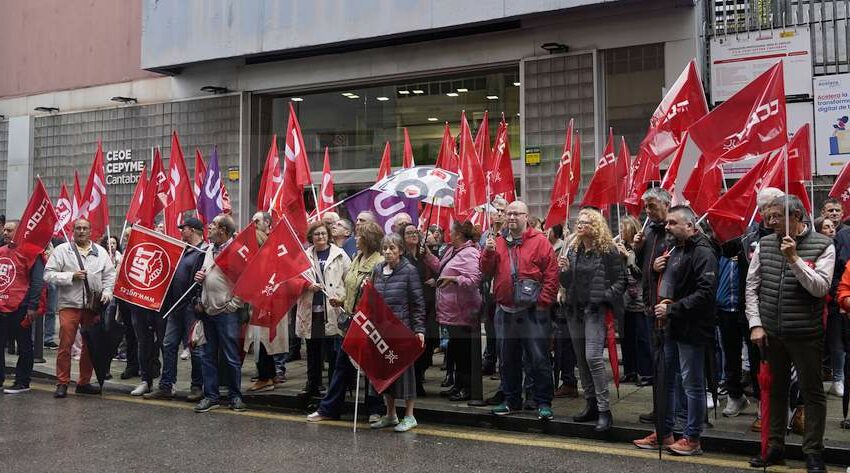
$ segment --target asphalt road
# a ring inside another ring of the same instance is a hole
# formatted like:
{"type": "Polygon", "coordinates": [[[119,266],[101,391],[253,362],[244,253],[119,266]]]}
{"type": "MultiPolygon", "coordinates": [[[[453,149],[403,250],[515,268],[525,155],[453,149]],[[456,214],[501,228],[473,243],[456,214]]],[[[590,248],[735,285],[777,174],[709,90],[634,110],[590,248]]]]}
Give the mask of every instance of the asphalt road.
{"type": "MultiPolygon", "coordinates": [[[[195,415],[188,402],[151,402],[118,395],[107,395],[103,398],[71,395],[62,401],[51,398],[52,386],[35,384],[32,393],[0,396],[0,473],[56,471],[67,472],[134,472],[138,471],[225,472],[304,472],[308,471],[467,472],[651,472],[658,473],[747,471],[743,458],[712,455],[677,460],[667,454],[663,460],[625,445],[584,442],[580,440],[424,425],[404,434],[360,428],[355,435],[346,421],[307,425],[302,414],[255,411],[235,413],[225,409],[195,415]]],[[[784,468],[770,471],[789,471],[784,468]]]]}

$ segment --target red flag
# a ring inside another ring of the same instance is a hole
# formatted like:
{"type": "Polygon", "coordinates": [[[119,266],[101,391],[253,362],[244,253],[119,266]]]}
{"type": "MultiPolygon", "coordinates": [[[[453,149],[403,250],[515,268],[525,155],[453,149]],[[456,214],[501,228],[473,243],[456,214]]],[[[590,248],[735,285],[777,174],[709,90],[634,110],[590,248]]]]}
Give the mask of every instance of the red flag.
{"type": "MultiPolygon", "coordinates": [[[[200,193],[204,183],[206,171],[206,166],[203,160],[200,150],[196,147],[193,192],[197,205],[200,193]]],[[[203,213],[198,212],[199,216],[203,221],[203,213]]]]}
{"type": "Polygon", "coordinates": [[[745,233],[756,208],[757,193],[762,186],[762,182],[769,159],[763,158],[754,166],[706,211],[707,217],[718,240],[724,242],[731,240],[745,233]]]}
{"type": "Polygon", "coordinates": [[[392,171],[391,166],[391,158],[390,143],[388,140],[385,145],[385,146],[379,167],[378,173],[376,178],[376,182],[381,180],[391,174],[392,171]]]}
{"type": "Polygon", "coordinates": [[[284,151],[285,156],[284,177],[283,184],[276,192],[271,209],[272,213],[278,218],[286,215],[300,240],[306,241],[307,223],[306,209],[304,201],[304,186],[311,183],[310,174],[303,137],[292,105],[290,102],[290,113],[284,151]]]}
{"type": "Polygon", "coordinates": [[[696,168],[682,190],[682,194],[697,215],[703,214],[720,198],[720,190],[722,186],[722,172],[720,166],[715,166],[707,169],[709,160],[703,155],[699,160],[696,168]]]}
{"type": "Polygon", "coordinates": [[[503,117],[497,130],[495,146],[489,155],[489,162],[485,162],[484,168],[487,176],[489,191],[488,199],[492,199],[495,195],[503,195],[508,202],[514,202],[516,194],[511,159],[507,125],[503,117]]]}
{"type": "Polygon", "coordinates": [[[147,178],[147,170],[143,167],[140,172],[139,177],[125,218],[128,224],[136,224],[139,220],[139,216],[138,214],[144,200],[144,193],[147,186],[148,179],[147,178]]]}
{"type": "Polygon", "coordinates": [[[371,283],[367,283],[363,286],[360,299],[342,345],[343,349],[364,372],[377,392],[382,394],[419,356],[424,350],[414,333],[398,320],[371,283]]]}
{"type": "Polygon", "coordinates": [[[297,302],[303,292],[305,283],[304,279],[300,278],[295,278],[283,283],[275,294],[276,300],[275,305],[285,308],[278,312],[272,312],[260,309],[255,311],[249,324],[264,327],[269,328],[269,340],[273,341],[277,334],[277,327],[281,321],[285,318],[289,311],[297,302]]]}
{"type": "Polygon", "coordinates": [[[812,207],[808,192],[805,185],[805,181],[811,180],[811,176],[806,174],[803,153],[809,155],[808,140],[799,138],[795,135],[797,139],[793,149],[789,145],[787,149],[783,148],[770,159],[770,164],[767,165],[767,172],[764,180],[767,186],[775,187],[781,189],[788,194],[798,196],[807,212],[811,213],[812,207]],[[789,176],[786,188],[785,171],[787,165],[789,176]],[[805,151],[800,150],[803,143],[806,147],[805,151]]]}
{"type": "Polygon", "coordinates": [[[115,297],[135,305],[158,312],[162,305],[186,245],[185,243],[140,226],[133,226],[115,283],[114,292],[115,297]]]}
{"type": "Polygon", "coordinates": [[[83,200],[84,204],[81,208],[81,214],[88,219],[91,225],[91,240],[98,241],[105,232],[109,223],[109,213],[105,183],[104,161],[102,147],[102,143],[98,140],[97,148],[83,196],[83,200]]]}
{"type": "Polygon", "coordinates": [[[481,122],[479,125],[474,142],[476,152],[483,166],[490,162],[491,159],[490,154],[491,150],[489,132],[489,122],[488,111],[485,111],[481,122]]]}
{"type": "Polygon", "coordinates": [[[631,154],[624,137],[625,136],[621,136],[620,152],[617,158],[615,170],[615,177],[617,181],[617,204],[623,203],[631,184],[631,173],[632,169],[631,154]]]}
{"type": "Polygon", "coordinates": [[[685,149],[689,143],[692,144],[689,138],[688,132],[686,131],[682,138],[682,140],[675,151],[661,183],[661,187],[673,195],[675,188],[675,183],[678,175],[679,169],[684,153],[685,149]]]}
{"type": "Polygon", "coordinates": [[[222,206],[222,213],[227,214],[232,214],[232,206],[230,197],[225,185],[224,184],[223,179],[221,184],[222,206]]]}
{"type": "Polygon", "coordinates": [[[9,314],[18,310],[28,293],[31,284],[30,277],[30,271],[38,256],[24,254],[16,245],[5,245],[0,248],[0,313],[9,314]]]}
{"type": "Polygon", "coordinates": [[[255,257],[250,261],[233,289],[234,294],[258,308],[276,314],[281,314],[290,307],[284,307],[285,299],[282,295],[286,289],[285,282],[297,277],[302,273],[310,268],[310,264],[292,227],[289,223],[285,213],[280,221],[270,233],[268,238],[255,257]]]}
{"type": "Polygon", "coordinates": [[[172,134],[169,164],[167,197],[165,212],[165,226],[166,234],[175,238],[180,238],[180,231],[177,227],[181,222],[183,212],[196,208],[196,203],[183,154],[176,130],[172,134]]]}
{"type": "Polygon", "coordinates": [[[842,168],[829,192],[828,196],[838,199],[841,203],[845,213],[846,214],[850,215],[850,161],[847,161],[842,168]]]}
{"type": "Polygon", "coordinates": [[[253,220],[250,224],[237,234],[233,240],[215,259],[216,265],[232,283],[236,283],[249,262],[257,253],[259,249],[256,234],[256,226],[253,220]]]}
{"type": "Polygon", "coordinates": [[[152,229],[153,228],[156,217],[165,207],[168,188],[168,179],[165,173],[159,148],[156,148],[154,152],[154,158],[150,176],[143,194],[143,200],[139,210],[139,215],[138,224],[152,229]]]}
{"type": "Polygon", "coordinates": [[[37,178],[35,188],[21,219],[17,230],[14,236],[14,240],[17,244],[21,253],[33,258],[44,252],[53,235],[56,224],[59,219],[47,192],[40,178],[37,178]]]}
{"type": "Polygon", "coordinates": [[[486,183],[481,161],[477,155],[464,110],[461,119],[460,157],[457,187],[454,196],[454,205],[455,217],[459,220],[463,220],[474,208],[487,202],[486,183]]]}
{"type": "Polygon", "coordinates": [[[57,215],[57,221],[54,230],[54,237],[64,237],[72,232],[73,228],[73,205],[64,181],[61,186],[60,195],[56,203],[55,208],[57,215]]]}
{"type": "Polygon", "coordinates": [[[272,142],[268,151],[264,169],[259,184],[259,190],[257,200],[257,206],[258,210],[267,211],[270,207],[271,201],[275,193],[283,181],[280,166],[276,135],[273,135],[272,142]]]}
{"type": "Polygon", "coordinates": [[[593,176],[586,190],[582,206],[592,206],[600,209],[606,212],[609,205],[616,202],[618,185],[617,176],[616,158],[614,151],[613,131],[609,128],[609,135],[607,143],[593,176]]]}
{"type": "Polygon", "coordinates": [[[451,134],[448,122],[446,122],[445,125],[444,132],[435,167],[443,169],[457,174],[458,166],[457,155],[455,151],[455,140],[451,134]]]}
{"type": "Polygon", "coordinates": [[[74,176],[74,193],[72,201],[72,225],[75,220],[81,217],[81,210],[83,205],[82,194],[78,173],[75,169],[74,176]]]}
{"type": "MultiPolygon", "coordinates": [[[[287,135],[285,143],[285,154],[287,161],[294,164],[293,170],[295,177],[295,183],[302,188],[307,185],[312,184],[310,169],[307,157],[305,144],[299,123],[292,104],[290,101],[289,106],[290,112],[287,131],[287,135]]],[[[288,162],[287,168],[291,167],[288,162]]]]}
{"type": "Polygon", "coordinates": [[[549,228],[558,224],[563,224],[567,220],[569,208],[575,197],[571,183],[580,181],[580,171],[574,173],[580,166],[580,160],[575,158],[573,152],[575,148],[573,144],[574,130],[574,120],[570,119],[567,128],[564,146],[550,196],[550,204],[545,221],[545,226],[549,228]]]}
{"type": "Polygon", "coordinates": [[[403,129],[404,136],[403,159],[403,168],[410,168],[415,166],[415,163],[407,127],[403,128],[403,129]]]}
{"type": "Polygon", "coordinates": [[[318,205],[319,212],[323,212],[334,205],[334,182],[329,163],[329,154],[328,147],[326,146],[323,166],[322,181],[318,205]]]}
{"type": "Polygon", "coordinates": [[[642,206],[642,197],[647,188],[649,183],[653,181],[661,181],[659,165],[655,163],[650,155],[644,152],[642,147],[639,151],[632,164],[632,168],[630,174],[630,184],[628,188],[624,202],[628,212],[635,217],[639,216],[642,206]]]}

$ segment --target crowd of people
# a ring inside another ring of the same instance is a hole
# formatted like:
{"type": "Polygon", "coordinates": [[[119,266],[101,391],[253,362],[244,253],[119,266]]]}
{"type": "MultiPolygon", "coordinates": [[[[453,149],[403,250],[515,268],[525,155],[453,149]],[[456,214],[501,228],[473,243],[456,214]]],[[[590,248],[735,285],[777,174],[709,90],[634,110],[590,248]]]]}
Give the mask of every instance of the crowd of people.
{"type": "MultiPolygon", "coordinates": [[[[617,321],[624,373],[619,381],[657,389],[654,398],[667,408],[642,414],[639,421],[664,427],[633,444],[644,449],[663,448],[676,455],[699,455],[707,405],[721,402],[708,392],[712,382],[726,398],[723,416],[735,417],[764,396],[770,397],[769,419],[756,418],[751,430],[769,429],[769,449],[749,462],[755,467],[782,463],[789,411],[793,412],[791,424],[802,433],[808,471],[824,471],[822,455],[827,393],[843,397],[850,288],[850,272],[843,271],[850,257],[850,234],[839,202],[828,198],[813,221],[798,198],[769,187],[759,192],[757,215],[747,234],[728,242],[716,241],[710,227],[687,206],[671,206],[671,196],[661,188],[649,188],[642,197],[647,220],[622,217],[614,230],[599,208],[582,208],[575,217],[573,231],[563,224],[544,229],[522,201],[495,200],[485,232],[469,221],[420,229],[406,213],[397,214],[387,234],[368,211],[355,216],[354,223],[328,211],[309,226],[305,248],[311,267],[298,292],[297,303],[271,336],[269,328],[249,323],[259,315],[233,294],[233,285],[213,261],[233,240],[238,228],[230,215],[220,214],[206,227],[196,218],[186,218],[179,230],[187,247],[163,306],[169,317],[114,299],[112,290],[121,260],[121,238],[92,243],[88,220],[75,221],[72,240],[54,245],[25,272],[28,288],[17,310],[2,315],[0,343],[13,338],[19,353],[14,384],[4,392],[12,394],[28,391],[33,360],[29,320],[47,312],[44,346],[57,349],[55,397],[65,398],[70,380],[72,352],[79,327],[104,312],[125,321],[127,366],[121,378],[141,378],[131,395],[151,399],[173,398],[182,344],[191,360],[191,399],[199,413],[223,406],[218,385],[226,385],[229,408],[244,411],[241,382],[243,353],[252,353],[257,372],[248,392],[265,392],[286,381],[286,362],[299,359],[304,341],[308,378],[302,394],[320,400],[308,422],[340,418],[357,371],[341,346],[345,331],[339,316],[354,313],[365,281],[369,280],[399,320],[415,333],[425,352],[382,394],[367,388],[365,403],[371,427],[406,431],[416,427],[415,400],[426,394],[422,381],[435,352],[445,351],[446,374],[441,395],[455,402],[470,401],[477,374],[500,376],[499,392],[486,400],[495,416],[532,408],[542,421],[553,419],[552,398],[584,396],[585,404],[572,420],[594,423],[597,433],[609,432],[614,422],[606,357],[606,317],[617,321]],[[760,366],[768,366],[773,380],[770,392],[761,392],[756,381],[760,366]],[[200,322],[206,342],[197,347],[191,341],[200,322]],[[404,400],[404,417],[397,416],[396,400],[404,400]],[[59,344],[54,344],[54,319],[58,318],[59,344]],[[482,324],[486,338],[480,349],[482,324]]],[[[86,344],[82,343],[76,393],[97,394],[86,344]]],[[[273,222],[268,212],[253,215],[258,245],[264,244],[273,222]]],[[[4,224],[3,243],[9,246],[18,222],[4,224]]]]}

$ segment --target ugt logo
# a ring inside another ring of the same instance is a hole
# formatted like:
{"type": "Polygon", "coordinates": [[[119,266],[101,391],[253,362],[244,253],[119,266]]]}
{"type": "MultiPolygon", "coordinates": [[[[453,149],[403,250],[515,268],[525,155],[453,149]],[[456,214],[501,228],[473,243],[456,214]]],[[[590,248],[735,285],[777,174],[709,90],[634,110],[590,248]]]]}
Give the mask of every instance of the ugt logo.
{"type": "Polygon", "coordinates": [[[10,287],[16,276],[16,268],[11,258],[3,257],[0,260],[0,292],[5,292],[10,287]]]}
{"type": "Polygon", "coordinates": [[[125,264],[123,265],[125,276],[131,285],[137,289],[145,291],[154,289],[166,282],[171,271],[171,261],[165,250],[155,243],[145,242],[137,245],[129,250],[125,264]]]}

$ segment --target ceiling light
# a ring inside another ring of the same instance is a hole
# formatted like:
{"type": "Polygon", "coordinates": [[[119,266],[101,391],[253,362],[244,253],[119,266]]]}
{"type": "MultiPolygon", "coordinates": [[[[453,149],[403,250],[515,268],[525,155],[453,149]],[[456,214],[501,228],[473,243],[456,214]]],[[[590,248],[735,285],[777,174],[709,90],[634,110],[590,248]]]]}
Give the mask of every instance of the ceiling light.
{"type": "Polygon", "coordinates": [[[499,97],[496,95],[488,95],[485,97],[489,100],[498,100],[499,97]]]}
{"type": "Polygon", "coordinates": [[[360,96],[355,94],[354,94],[347,95],[347,98],[352,99],[358,99],[359,97],[360,96]]]}
{"type": "Polygon", "coordinates": [[[426,119],[430,122],[434,122],[439,121],[439,119],[435,117],[430,117],[426,119]]]}
{"type": "Polygon", "coordinates": [[[513,85],[519,87],[521,83],[519,82],[513,82],[513,85]]]}
{"type": "Polygon", "coordinates": [[[468,89],[466,88],[459,88],[455,90],[460,93],[464,93],[468,92],[468,89]]]}
{"type": "Polygon", "coordinates": [[[424,91],[420,89],[415,89],[411,91],[414,93],[412,94],[418,94],[416,95],[423,94],[424,94],[424,91]]]}
{"type": "Polygon", "coordinates": [[[561,43],[553,42],[548,42],[541,45],[540,47],[545,50],[552,54],[560,53],[564,53],[568,52],[569,48],[567,45],[561,43]]]}
{"type": "Polygon", "coordinates": [[[459,94],[455,92],[450,92],[445,94],[448,96],[451,97],[457,97],[459,94]]]}
{"type": "Polygon", "coordinates": [[[229,92],[228,88],[219,86],[211,86],[207,85],[209,86],[204,86],[200,88],[200,91],[216,94],[221,94],[229,92]]]}
{"type": "Polygon", "coordinates": [[[49,107],[39,106],[34,109],[35,111],[42,112],[47,112],[51,113],[55,112],[59,112],[61,110],[57,107],[49,107]]]}
{"type": "Polygon", "coordinates": [[[351,92],[345,92],[340,95],[342,95],[348,97],[352,95],[355,95],[351,92]]]}
{"type": "Polygon", "coordinates": [[[408,90],[400,90],[399,89],[398,94],[403,95],[409,95],[410,93],[410,91],[408,90]]]}
{"type": "Polygon", "coordinates": [[[390,98],[383,96],[379,96],[381,97],[376,97],[376,100],[381,101],[388,101],[389,99],[390,98]]]}
{"type": "Polygon", "coordinates": [[[304,99],[300,97],[292,97],[290,100],[294,102],[302,102],[304,99]]]}
{"type": "Polygon", "coordinates": [[[137,99],[133,97],[116,96],[109,99],[112,101],[128,104],[126,103],[138,103],[137,99]]]}

